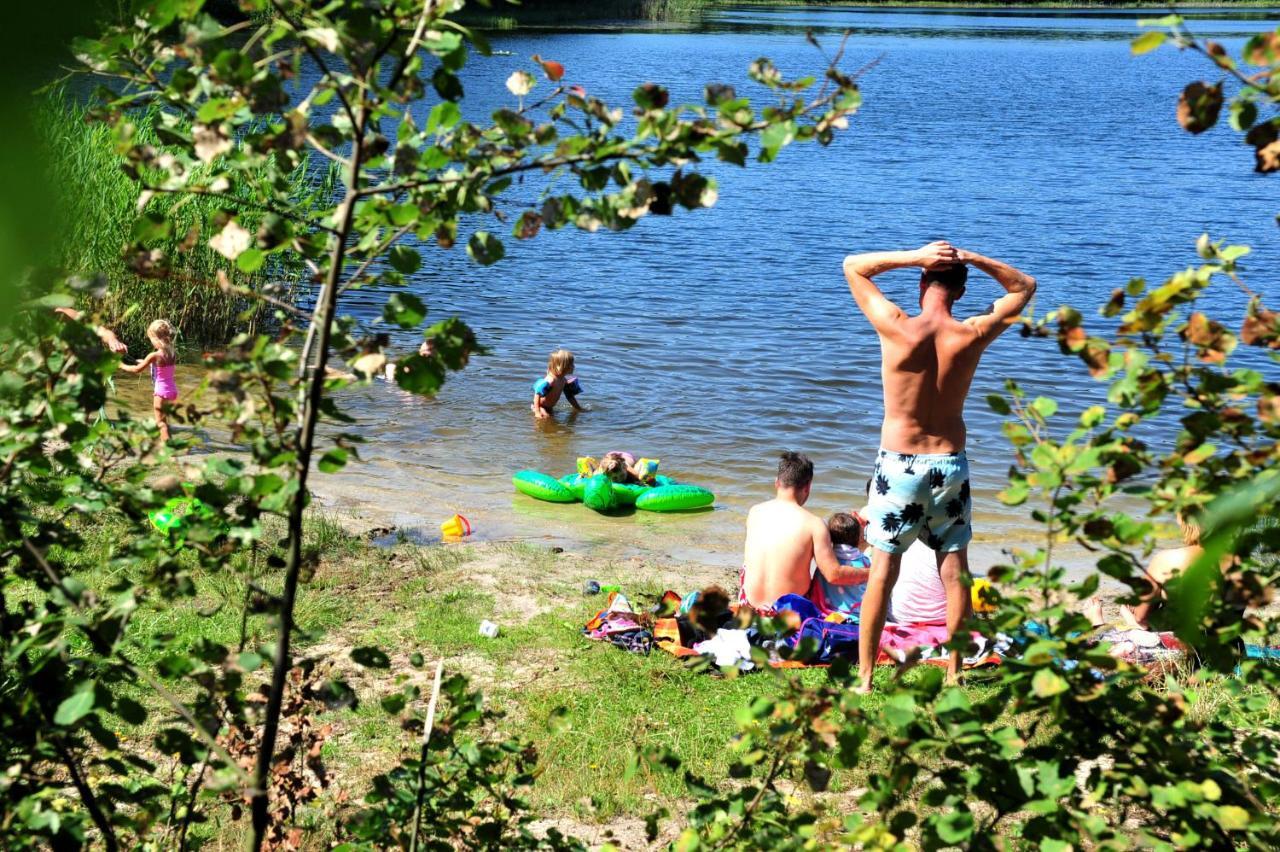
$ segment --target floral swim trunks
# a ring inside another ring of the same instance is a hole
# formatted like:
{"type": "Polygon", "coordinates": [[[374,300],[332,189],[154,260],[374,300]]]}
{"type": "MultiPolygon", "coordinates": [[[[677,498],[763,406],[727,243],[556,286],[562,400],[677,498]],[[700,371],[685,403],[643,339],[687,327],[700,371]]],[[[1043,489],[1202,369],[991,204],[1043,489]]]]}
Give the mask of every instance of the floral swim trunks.
{"type": "Polygon", "coordinates": [[[972,539],[970,486],[968,462],[964,452],[935,454],[902,454],[881,449],[878,454],[869,495],[866,537],[872,546],[891,554],[902,554],[918,537],[936,552],[945,553],[963,550],[972,539]]]}

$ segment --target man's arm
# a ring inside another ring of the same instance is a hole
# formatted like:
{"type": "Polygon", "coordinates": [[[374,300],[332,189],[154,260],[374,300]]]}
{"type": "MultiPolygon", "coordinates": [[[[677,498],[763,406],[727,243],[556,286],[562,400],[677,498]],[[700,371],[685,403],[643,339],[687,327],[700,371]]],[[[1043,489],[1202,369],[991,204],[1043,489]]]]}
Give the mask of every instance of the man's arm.
{"type": "Polygon", "coordinates": [[[841,565],[836,556],[827,527],[820,519],[814,518],[813,541],[814,556],[818,569],[829,583],[836,585],[848,585],[868,582],[869,573],[868,569],[841,565]]]}
{"type": "Polygon", "coordinates": [[[982,337],[992,340],[1013,324],[1025,308],[1036,291],[1037,283],[1034,278],[1005,263],[970,252],[962,250],[958,252],[960,261],[978,269],[997,281],[1008,292],[994,302],[991,313],[969,319],[967,323],[976,328],[982,337]]]}
{"type": "Polygon", "coordinates": [[[843,267],[853,298],[876,330],[883,333],[906,314],[899,307],[886,297],[871,280],[877,275],[890,270],[911,267],[927,267],[957,262],[956,251],[946,242],[938,241],[915,250],[903,251],[874,252],[847,256],[843,267]]]}

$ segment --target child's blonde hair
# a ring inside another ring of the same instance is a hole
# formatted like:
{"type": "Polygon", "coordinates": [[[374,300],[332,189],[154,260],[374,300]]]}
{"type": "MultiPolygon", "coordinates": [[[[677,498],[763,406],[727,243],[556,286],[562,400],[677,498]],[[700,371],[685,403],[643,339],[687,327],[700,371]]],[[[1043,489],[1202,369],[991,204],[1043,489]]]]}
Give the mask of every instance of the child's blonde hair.
{"type": "Polygon", "coordinates": [[[624,483],[629,479],[629,471],[625,461],[620,455],[608,454],[601,461],[597,472],[603,474],[613,482],[624,483]]]}
{"type": "Polygon", "coordinates": [[[574,356],[572,352],[566,349],[557,349],[551,353],[548,363],[548,372],[556,376],[564,376],[574,371],[574,356]]]}
{"type": "Polygon", "coordinates": [[[156,348],[161,354],[166,364],[176,363],[176,350],[174,344],[174,338],[176,334],[176,330],[170,322],[164,319],[157,319],[150,324],[147,329],[147,335],[156,348]]]}

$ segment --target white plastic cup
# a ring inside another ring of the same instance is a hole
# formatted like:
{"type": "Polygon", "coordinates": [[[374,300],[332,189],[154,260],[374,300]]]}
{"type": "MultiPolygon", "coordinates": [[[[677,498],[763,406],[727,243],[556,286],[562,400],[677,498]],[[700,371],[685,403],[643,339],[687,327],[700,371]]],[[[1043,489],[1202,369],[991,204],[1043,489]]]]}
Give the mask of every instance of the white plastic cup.
{"type": "Polygon", "coordinates": [[[479,635],[492,639],[497,637],[499,633],[499,624],[488,620],[483,620],[479,626],[479,635]]]}

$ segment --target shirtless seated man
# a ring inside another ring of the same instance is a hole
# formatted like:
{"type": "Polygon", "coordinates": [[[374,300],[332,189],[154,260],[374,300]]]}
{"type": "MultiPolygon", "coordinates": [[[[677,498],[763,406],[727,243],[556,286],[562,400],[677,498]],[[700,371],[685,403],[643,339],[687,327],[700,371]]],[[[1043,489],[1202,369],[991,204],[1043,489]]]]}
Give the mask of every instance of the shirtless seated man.
{"type": "Polygon", "coordinates": [[[776,498],[752,507],[748,516],[743,570],[740,576],[739,603],[750,606],[762,615],[773,616],[775,602],[785,594],[805,595],[812,583],[811,565],[816,561],[818,569],[829,582],[838,585],[867,582],[868,571],[864,569],[842,566],[837,559],[826,524],[820,518],[803,508],[810,495],[813,472],[812,460],[802,454],[786,451],[780,458],[775,486],[776,498]]]}

